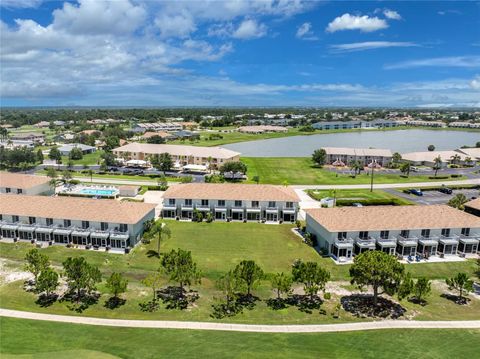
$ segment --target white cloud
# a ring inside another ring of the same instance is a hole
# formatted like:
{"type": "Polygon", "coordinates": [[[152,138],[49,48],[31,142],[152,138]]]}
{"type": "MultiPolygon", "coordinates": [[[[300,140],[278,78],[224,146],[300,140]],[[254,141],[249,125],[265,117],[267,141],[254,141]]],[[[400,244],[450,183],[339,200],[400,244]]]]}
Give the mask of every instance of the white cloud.
{"type": "Polygon", "coordinates": [[[415,47],[420,45],[410,42],[400,42],[378,41],[370,41],[368,42],[364,42],[341,44],[331,45],[330,47],[336,52],[351,52],[368,50],[373,49],[395,47],[415,47]]]}
{"type": "Polygon", "coordinates": [[[233,32],[232,37],[239,39],[248,39],[259,38],[265,36],[267,32],[267,28],[266,25],[259,23],[255,20],[251,19],[246,19],[241,22],[237,29],[233,32]]]}
{"type": "Polygon", "coordinates": [[[300,39],[307,40],[318,40],[318,37],[314,35],[314,33],[312,30],[312,26],[310,22],[305,22],[297,28],[296,37],[300,39]]]}
{"type": "Polygon", "coordinates": [[[0,7],[9,8],[11,9],[16,8],[36,8],[41,4],[43,0],[1,0],[0,3],[0,7]]]}
{"type": "Polygon", "coordinates": [[[480,75],[478,75],[470,82],[470,86],[472,89],[479,90],[480,90],[480,75]]]}
{"type": "Polygon", "coordinates": [[[187,12],[183,12],[175,15],[168,15],[163,13],[156,17],[154,23],[160,30],[161,35],[163,38],[176,37],[184,38],[189,36],[197,28],[191,14],[187,12]]]}
{"type": "Polygon", "coordinates": [[[124,34],[131,33],[144,23],[147,14],[144,8],[139,5],[134,5],[128,0],[105,1],[89,0],[79,0],[78,5],[65,2],[62,9],[53,10],[53,15],[54,19],[52,24],[55,29],[59,29],[67,31],[73,34],[124,34]]]}
{"type": "Polygon", "coordinates": [[[346,13],[341,16],[336,18],[331,22],[328,25],[326,29],[327,32],[332,32],[347,30],[359,30],[363,32],[371,32],[387,28],[388,26],[387,22],[383,19],[376,17],[370,17],[366,15],[362,16],[357,16],[346,13]]]}
{"type": "Polygon", "coordinates": [[[480,68],[480,56],[456,56],[454,57],[443,57],[414,60],[385,65],[384,68],[389,70],[394,69],[403,69],[419,67],[452,67],[475,68],[480,68]]]}
{"type": "Polygon", "coordinates": [[[402,18],[400,14],[396,11],[388,9],[385,9],[383,12],[384,16],[389,19],[396,20],[401,20],[402,18]]]}

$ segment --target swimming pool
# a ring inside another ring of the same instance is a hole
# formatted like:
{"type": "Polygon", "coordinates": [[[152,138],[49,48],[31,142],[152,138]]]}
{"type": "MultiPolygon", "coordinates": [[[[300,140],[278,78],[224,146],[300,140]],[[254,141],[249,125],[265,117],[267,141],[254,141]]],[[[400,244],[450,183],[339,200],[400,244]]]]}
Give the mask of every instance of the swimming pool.
{"type": "Polygon", "coordinates": [[[85,195],[98,196],[115,196],[118,194],[118,190],[114,189],[105,189],[87,188],[83,188],[77,193],[85,195]]]}

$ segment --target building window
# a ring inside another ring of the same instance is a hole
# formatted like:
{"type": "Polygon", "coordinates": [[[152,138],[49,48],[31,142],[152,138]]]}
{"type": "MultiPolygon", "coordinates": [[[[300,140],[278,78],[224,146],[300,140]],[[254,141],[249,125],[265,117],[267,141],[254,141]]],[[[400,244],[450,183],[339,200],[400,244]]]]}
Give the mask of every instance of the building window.
{"type": "Polygon", "coordinates": [[[461,230],[461,234],[465,236],[470,236],[470,228],[462,228],[461,230]]]}
{"type": "Polygon", "coordinates": [[[388,239],[389,237],[389,231],[387,230],[383,230],[385,231],[381,231],[380,236],[381,239],[388,239]]]}
{"type": "Polygon", "coordinates": [[[12,215],[12,221],[15,222],[19,222],[19,216],[15,215],[12,215]]]}
{"type": "Polygon", "coordinates": [[[6,193],[11,193],[11,188],[6,187],[8,188],[4,189],[6,190],[6,193]]]}
{"type": "Polygon", "coordinates": [[[120,224],[119,228],[120,232],[127,232],[128,230],[128,225],[126,224],[120,224]]]}
{"type": "Polygon", "coordinates": [[[108,223],[104,222],[101,222],[101,230],[104,231],[108,229],[108,223]]]}
{"type": "Polygon", "coordinates": [[[293,202],[286,202],[286,203],[285,207],[291,209],[293,208],[293,202]]]}
{"type": "Polygon", "coordinates": [[[368,231],[360,231],[359,234],[359,238],[362,239],[368,239],[368,231]]]}
{"type": "Polygon", "coordinates": [[[0,221],[3,220],[3,216],[4,215],[0,214],[0,221]]]}
{"type": "Polygon", "coordinates": [[[185,199],[185,205],[188,206],[192,206],[192,199],[185,199]]]}
{"type": "Polygon", "coordinates": [[[209,205],[209,201],[205,199],[202,199],[201,201],[201,205],[203,206],[207,206],[209,205]]]}
{"type": "Polygon", "coordinates": [[[274,201],[269,201],[268,203],[268,207],[272,208],[276,207],[276,202],[274,201]]]}
{"type": "Polygon", "coordinates": [[[90,221],[82,221],[82,229],[88,229],[90,225],[89,222],[90,221]]]}
{"type": "Polygon", "coordinates": [[[36,222],[36,218],[34,217],[29,217],[29,224],[35,224],[36,222]]]}
{"type": "Polygon", "coordinates": [[[240,200],[235,200],[234,204],[236,208],[237,207],[241,207],[242,205],[242,201],[240,200]]]}
{"type": "Polygon", "coordinates": [[[258,208],[259,206],[259,201],[253,201],[251,202],[252,208],[258,208]]]}
{"type": "Polygon", "coordinates": [[[64,219],[64,227],[70,227],[71,225],[71,220],[67,219],[64,219]]]}
{"type": "Polygon", "coordinates": [[[175,201],[176,203],[175,199],[169,199],[168,201],[169,205],[175,205],[175,201]]]}
{"type": "Polygon", "coordinates": [[[347,232],[338,232],[337,235],[337,239],[339,240],[343,240],[347,238],[347,232]]]}
{"type": "Polygon", "coordinates": [[[49,226],[53,225],[53,219],[51,218],[46,218],[46,222],[47,226],[49,226]]]}
{"type": "Polygon", "coordinates": [[[217,202],[218,206],[222,206],[221,207],[225,206],[225,200],[218,200],[217,202]]]}
{"type": "Polygon", "coordinates": [[[401,230],[400,236],[404,238],[409,238],[409,230],[401,230]]]}
{"type": "Polygon", "coordinates": [[[450,230],[449,228],[445,228],[441,230],[441,235],[445,237],[450,237],[450,230]]]}
{"type": "Polygon", "coordinates": [[[21,189],[17,189],[17,194],[22,194],[23,192],[23,190],[21,189]]]}
{"type": "Polygon", "coordinates": [[[429,238],[430,236],[430,229],[422,229],[421,234],[421,236],[425,238],[429,238]]]}

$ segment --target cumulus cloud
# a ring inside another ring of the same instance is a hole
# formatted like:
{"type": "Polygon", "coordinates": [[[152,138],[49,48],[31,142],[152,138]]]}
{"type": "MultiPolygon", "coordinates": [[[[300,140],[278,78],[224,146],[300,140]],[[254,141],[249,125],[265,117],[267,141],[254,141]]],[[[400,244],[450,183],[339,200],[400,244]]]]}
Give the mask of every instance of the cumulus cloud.
{"type": "Polygon", "coordinates": [[[480,90],[480,75],[476,76],[470,83],[470,86],[471,88],[476,90],[480,90]]]}
{"type": "Polygon", "coordinates": [[[42,0],[3,0],[1,1],[0,2],[0,7],[8,8],[12,9],[17,8],[37,8],[42,2],[42,0]]]}
{"type": "Polygon", "coordinates": [[[374,49],[396,47],[415,47],[420,45],[410,42],[401,42],[379,41],[371,41],[367,42],[361,42],[353,43],[339,44],[331,45],[330,48],[335,52],[351,52],[369,50],[374,49]]]}
{"type": "Polygon", "coordinates": [[[296,37],[300,39],[307,40],[316,40],[319,38],[315,36],[313,31],[312,30],[312,26],[310,22],[305,22],[297,28],[296,37]]]}
{"type": "Polygon", "coordinates": [[[265,36],[267,32],[267,28],[265,24],[259,23],[255,20],[251,19],[246,19],[241,22],[237,29],[232,33],[232,37],[239,39],[248,39],[259,38],[265,36]]]}
{"type": "Polygon", "coordinates": [[[376,17],[371,17],[366,15],[360,16],[353,15],[346,13],[336,18],[331,22],[327,25],[326,31],[331,33],[339,31],[348,30],[359,30],[363,32],[371,32],[387,28],[388,26],[387,22],[383,19],[376,17]]]}
{"type": "Polygon", "coordinates": [[[396,20],[401,20],[402,18],[400,14],[396,11],[388,9],[385,9],[383,12],[384,16],[389,19],[396,20]]]}
{"type": "Polygon", "coordinates": [[[405,61],[392,64],[388,64],[383,67],[388,70],[395,69],[405,69],[419,67],[449,67],[472,68],[480,68],[480,56],[455,56],[453,57],[444,57],[430,58],[415,60],[405,61]]]}
{"type": "Polygon", "coordinates": [[[186,12],[182,12],[174,15],[170,15],[162,13],[155,19],[154,24],[158,27],[163,38],[174,37],[178,37],[183,38],[188,37],[191,33],[195,31],[197,27],[193,18],[190,13],[186,12]]]}

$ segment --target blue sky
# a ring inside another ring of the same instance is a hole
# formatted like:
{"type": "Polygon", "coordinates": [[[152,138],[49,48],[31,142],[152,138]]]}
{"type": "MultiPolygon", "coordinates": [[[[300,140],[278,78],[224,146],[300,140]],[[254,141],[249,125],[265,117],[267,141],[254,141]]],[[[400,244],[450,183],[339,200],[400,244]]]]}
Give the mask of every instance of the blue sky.
{"type": "Polygon", "coordinates": [[[452,107],[480,107],[480,2],[442,1],[409,1],[305,2],[301,0],[230,1],[187,1],[85,0],[79,1],[1,0],[0,46],[1,50],[0,85],[2,106],[333,106],[452,107]]]}

